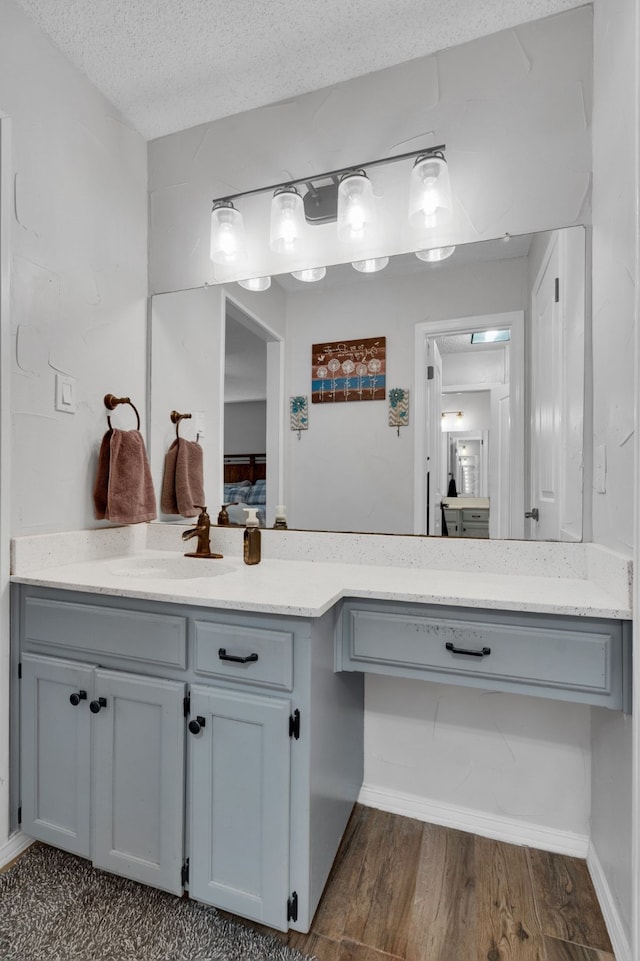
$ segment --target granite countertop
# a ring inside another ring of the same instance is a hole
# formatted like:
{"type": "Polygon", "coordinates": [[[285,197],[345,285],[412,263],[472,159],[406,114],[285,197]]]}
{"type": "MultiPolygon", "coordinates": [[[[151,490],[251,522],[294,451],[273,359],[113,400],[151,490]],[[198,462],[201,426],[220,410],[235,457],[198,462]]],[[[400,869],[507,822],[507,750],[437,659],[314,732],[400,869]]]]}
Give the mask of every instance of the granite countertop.
{"type": "Polygon", "coordinates": [[[622,619],[631,618],[630,602],[625,602],[624,591],[615,592],[585,576],[570,576],[441,569],[388,564],[349,563],[265,557],[257,566],[247,566],[238,554],[225,553],[224,560],[184,559],[180,551],[149,549],[145,547],[69,563],[55,563],[55,553],[47,555],[47,563],[38,568],[27,564],[12,575],[12,581],[36,586],[217,608],[318,618],[343,597],[363,598],[483,608],[622,619]],[[188,562],[198,576],[184,576],[188,562]]]}

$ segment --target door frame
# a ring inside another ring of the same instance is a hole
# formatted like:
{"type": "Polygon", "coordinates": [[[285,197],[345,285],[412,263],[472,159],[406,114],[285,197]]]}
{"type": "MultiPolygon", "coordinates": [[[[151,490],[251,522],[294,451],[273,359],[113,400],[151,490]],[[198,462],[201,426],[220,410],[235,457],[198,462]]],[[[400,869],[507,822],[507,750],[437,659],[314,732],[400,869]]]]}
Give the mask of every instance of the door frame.
{"type": "Polygon", "coordinates": [[[413,534],[424,534],[426,530],[426,473],[422,467],[426,463],[427,441],[426,383],[425,376],[428,338],[438,335],[470,333],[479,329],[511,329],[510,374],[511,399],[510,406],[512,428],[511,435],[511,538],[524,538],[524,487],[525,481],[524,458],[525,328],[525,310],[518,310],[498,313],[427,321],[415,324],[415,356],[414,379],[415,409],[414,458],[414,513],[413,534]]]}
{"type": "MultiPolygon", "coordinates": [[[[275,506],[284,502],[283,492],[284,478],[284,349],[285,345],[283,337],[240,300],[236,299],[227,288],[223,286],[223,317],[226,318],[227,303],[231,303],[240,313],[245,315],[261,333],[257,335],[265,341],[267,349],[266,406],[267,415],[266,434],[266,469],[267,485],[266,526],[272,526],[275,516],[275,506]]],[[[221,358],[222,369],[221,378],[221,395],[219,407],[219,461],[221,468],[219,502],[224,503],[223,491],[224,467],[224,373],[226,342],[224,324],[222,329],[221,358]]]]}
{"type": "Polygon", "coordinates": [[[17,797],[18,789],[10,775],[10,747],[9,742],[11,726],[9,718],[10,690],[10,594],[9,589],[11,520],[10,481],[11,413],[10,377],[11,373],[10,354],[10,213],[12,207],[11,130],[11,120],[0,111],[0,703],[3,707],[0,722],[2,740],[0,744],[0,794],[0,849],[11,831],[11,799],[17,797]]]}

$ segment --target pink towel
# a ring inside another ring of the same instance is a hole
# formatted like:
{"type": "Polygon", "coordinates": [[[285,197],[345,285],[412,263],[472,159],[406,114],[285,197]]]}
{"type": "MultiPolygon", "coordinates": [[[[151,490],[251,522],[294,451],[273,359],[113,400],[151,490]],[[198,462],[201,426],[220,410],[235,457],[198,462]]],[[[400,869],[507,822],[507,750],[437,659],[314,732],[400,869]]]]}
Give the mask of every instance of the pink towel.
{"type": "Polygon", "coordinates": [[[123,524],[132,524],[150,521],[157,517],[155,494],[143,438],[138,430],[109,429],[103,437],[98,458],[98,464],[93,494],[96,518],[123,524]]]}
{"type": "Polygon", "coordinates": [[[161,511],[167,514],[180,514],[185,517],[197,516],[199,508],[205,504],[203,472],[203,449],[197,442],[178,438],[171,445],[166,455],[161,500],[161,511]]]}

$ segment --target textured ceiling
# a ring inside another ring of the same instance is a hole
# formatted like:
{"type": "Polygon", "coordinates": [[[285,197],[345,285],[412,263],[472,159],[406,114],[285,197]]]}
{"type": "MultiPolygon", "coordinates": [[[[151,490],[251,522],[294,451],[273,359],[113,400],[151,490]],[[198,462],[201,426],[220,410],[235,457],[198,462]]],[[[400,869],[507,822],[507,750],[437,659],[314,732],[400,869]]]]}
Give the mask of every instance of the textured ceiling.
{"type": "Polygon", "coordinates": [[[147,140],[350,79],[523,23],[580,6],[579,0],[322,0],[128,0],[16,0],[122,114],[147,140]]]}

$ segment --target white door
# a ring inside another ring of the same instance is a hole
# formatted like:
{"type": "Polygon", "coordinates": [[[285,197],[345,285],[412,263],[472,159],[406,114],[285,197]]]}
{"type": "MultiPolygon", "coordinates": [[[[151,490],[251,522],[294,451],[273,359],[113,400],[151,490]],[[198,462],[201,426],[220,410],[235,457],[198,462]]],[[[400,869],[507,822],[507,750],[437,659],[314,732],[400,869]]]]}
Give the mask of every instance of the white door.
{"type": "Polygon", "coordinates": [[[93,776],[93,861],[95,866],[178,895],[182,894],[184,802],[184,683],[102,669],[95,669],[95,700],[90,703],[94,753],[93,776]]]}
{"type": "Polygon", "coordinates": [[[561,474],[563,372],[564,368],[562,319],[559,301],[560,253],[557,233],[550,242],[546,257],[532,293],[532,395],[531,402],[532,472],[530,503],[526,510],[535,516],[529,518],[527,535],[530,539],[545,540],[560,540],[561,474]]]}
{"type": "Polygon", "coordinates": [[[442,362],[440,353],[434,339],[429,338],[427,342],[427,353],[428,375],[426,396],[427,400],[427,444],[426,453],[428,481],[427,486],[428,508],[428,534],[438,536],[442,535],[442,519],[441,502],[445,493],[442,476],[442,428],[441,424],[442,414],[442,362]]]}

